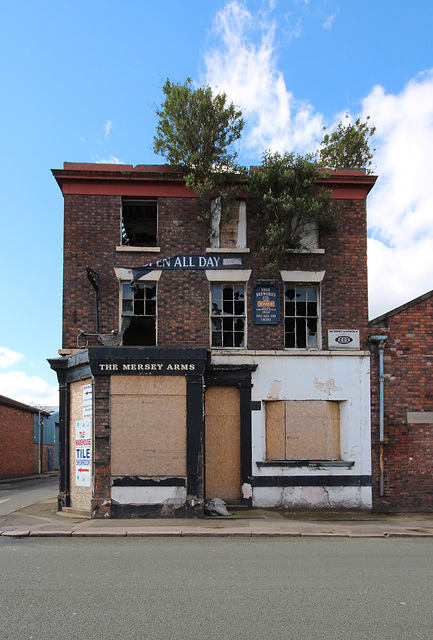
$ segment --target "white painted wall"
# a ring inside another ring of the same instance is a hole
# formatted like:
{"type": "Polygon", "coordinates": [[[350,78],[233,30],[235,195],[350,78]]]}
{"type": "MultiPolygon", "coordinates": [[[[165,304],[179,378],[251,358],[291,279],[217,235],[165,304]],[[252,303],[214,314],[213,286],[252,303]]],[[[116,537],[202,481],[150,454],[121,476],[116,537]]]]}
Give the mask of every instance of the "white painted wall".
{"type": "Polygon", "coordinates": [[[145,505],[162,504],[172,506],[176,508],[184,505],[186,501],[186,487],[156,486],[111,486],[111,496],[112,500],[120,504],[129,505],[145,505]]]}
{"type": "MultiPolygon", "coordinates": [[[[246,352],[237,354],[213,351],[212,364],[258,364],[257,369],[252,375],[252,401],[275,400],[327,400],[340,402],[340,456],[342,460],[355,463],[352,467],[328,467],[315,468],[304,466],[287,467],[277,466],[258,467],[257,462],[266,460],[265,407],[263,401],[261,411],[252,411],[252,444],[253,476],[358,476],[371,474],[370,409],[370,358],[368,352],[265,352],[246,352]]],[[[253,505],[263,507],[342,508],[371,508],[371,487],[327,487],[325,483],[322,487],[282,487],[253,488],[253,505]]]]}

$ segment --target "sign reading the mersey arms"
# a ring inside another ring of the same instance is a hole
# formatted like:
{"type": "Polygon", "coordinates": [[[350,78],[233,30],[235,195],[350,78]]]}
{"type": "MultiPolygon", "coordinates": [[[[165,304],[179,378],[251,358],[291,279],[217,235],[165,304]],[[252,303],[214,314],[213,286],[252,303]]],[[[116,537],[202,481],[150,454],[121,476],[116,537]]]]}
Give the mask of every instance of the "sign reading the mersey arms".
{"type": "Polygon", "coordinates": [[[193,270],[202,269],[243,269],[243,263],[242,256],[236,255],[185,254],[160,259],[132,269],[132,282],[154,270],[166,270],[189,269],[193,270]]]}
{"type": "Polygon", "coordinates": [[[203,347],[181,348],[134,347],[89,347],[89,364],[93,375],[187,375],[203,375],[209,354],[207,349],[203,347]]]}

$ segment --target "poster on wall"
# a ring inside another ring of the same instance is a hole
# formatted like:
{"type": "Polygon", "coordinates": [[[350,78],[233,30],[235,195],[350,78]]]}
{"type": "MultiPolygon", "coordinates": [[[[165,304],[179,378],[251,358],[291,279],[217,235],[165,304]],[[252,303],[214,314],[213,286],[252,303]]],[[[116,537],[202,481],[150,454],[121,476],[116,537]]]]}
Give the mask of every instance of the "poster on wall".
{"type": "Polygon", "coordinates": [[[90,487],[91,473],[91,424],[90,420],[80,420],[76,422],[75,445],[75,456],[76,486],[81,486],[90,487]]]}
{"type": "Polygon", "coordinates": [[[91,422],[92,416],[92,384],[87,384],[83,386],[83,420],[90,420],[91,422]]]}

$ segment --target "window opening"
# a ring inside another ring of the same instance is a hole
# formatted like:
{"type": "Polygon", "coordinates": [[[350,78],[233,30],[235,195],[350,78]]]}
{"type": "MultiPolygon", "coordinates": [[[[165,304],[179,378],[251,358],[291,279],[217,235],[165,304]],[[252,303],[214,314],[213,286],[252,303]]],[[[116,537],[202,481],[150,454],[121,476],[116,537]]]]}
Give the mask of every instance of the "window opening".
{"type": "Polygon", "coordinates": [[[291,284],[286,286],[285,291],[285,348],[317,348],[318,344],[318,287],[314,285],[295,285],[291,284]]]}
{"type": "Polygon", "coordinates": [[[236,284],[215,284],[211,286],[211,315],[212,337],[212,346],[217,347],[245,347],[245,296],[244,285],[236,284]]]}
{"type": "Polygon", "coordinates": [[[157,291],[155,283],[136,283],[134,290],[130,284],[122,284],[122,319],[129,319],[130,323],[123,337],[123,345],[146,346],[156,345],[156,341],[157,291]]]}
{"type": "Polygon", "coordinates": [[[339,403],[334,401],[294,401],[280,400],[280,401],[266,401],[266,460],[340,460],[340,412],[339,403]]]}
{"type": "Polygon", "coordinates": [[[210,246],[212,248],[246,248],[246,205],[244,200],[237,200],[229,201],[224,203],[224,212],[222,212],[222,207],[221,198],[216,198],[212,203],[210,246]]]}
{"type": "Polygon", "coordinates": [[[157,246],[157,201],[135,200],[123,200],[122,205],[122,245],[133,246],[157,246]]]}

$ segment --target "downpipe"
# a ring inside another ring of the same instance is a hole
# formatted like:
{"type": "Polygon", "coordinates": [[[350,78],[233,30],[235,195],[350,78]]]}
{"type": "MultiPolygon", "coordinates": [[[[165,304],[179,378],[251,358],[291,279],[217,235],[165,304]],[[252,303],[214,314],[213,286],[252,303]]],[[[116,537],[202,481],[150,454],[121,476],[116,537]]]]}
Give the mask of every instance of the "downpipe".
{"type": "Polygon", "coordinates": [[[387,336],[375,335],[369,338],[370,341],[376,343],[378,347],[379,359],[379,466],[380,470],[379,485],[379,496],[384,497],[384,350],[387,336]]]}

